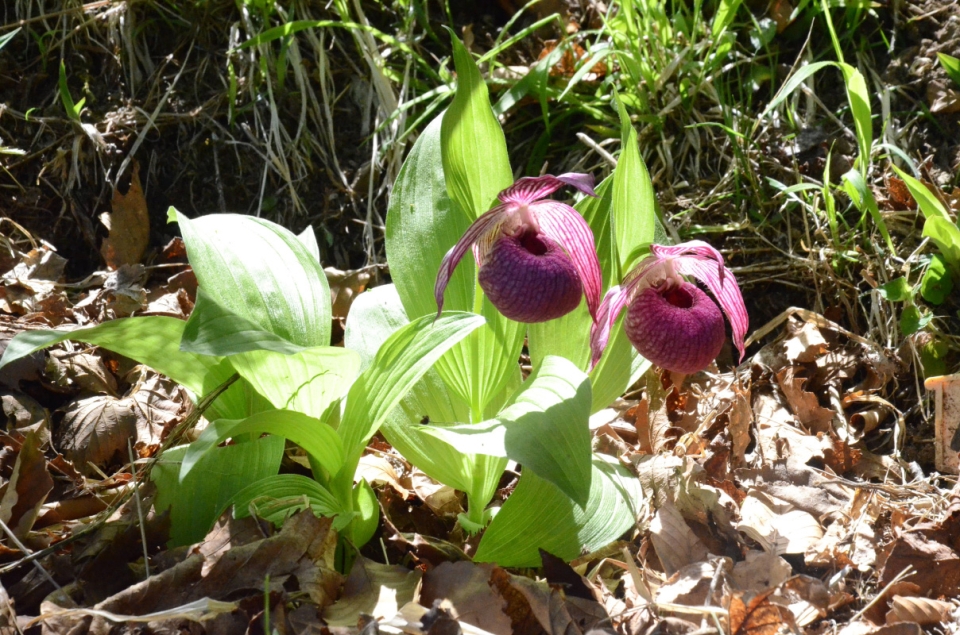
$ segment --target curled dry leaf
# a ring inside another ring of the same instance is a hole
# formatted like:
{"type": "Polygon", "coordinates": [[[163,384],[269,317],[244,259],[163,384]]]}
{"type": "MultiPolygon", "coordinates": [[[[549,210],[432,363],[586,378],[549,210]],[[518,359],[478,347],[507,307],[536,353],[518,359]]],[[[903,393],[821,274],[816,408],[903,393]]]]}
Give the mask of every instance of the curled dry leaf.
{"type": "Polygon", "coordinates": [[[891,599],[890,610],[885,617],[888,624],[896,622],[913,622],[923,626],[931,626],[948,620],[951,612],[956,608],[953,603],[945,601],[919,597],[895,596],[891,599]]]}
{"type": "Polygon", "coordinates": [[[836,415],[833,411],[820,405],[817,395],[804,389],[807,378],[795,376],[799,368],[789,365],[778,372],[776,378],[790,408],[803,426],[813,433],[832,433],[832,421],[836,415]]]}
{"type": "Polygon", "coordinates": [[[56,294],[56,284],[62,275],[67,261],[45,244],[25,254],[19,263],[0,277],[0,310],[10,313],[21,315],[42,312],[44,308],[44,301],[56,294]]]}
{"type": "Polygon", "coordinates": [[[149,243],[149,233],[150,225],[147,205],[139,177],[139,165],[134,161],[131,173],[130,186],[125,194],[115,188],[111,202],[112,212],[101,213],[100,220],[109,231],[109,235],[102,243],[101,254],[110,270],[117,270],[120,266],[139,263],[149,243]]]}
{"type": "MultiPolygon", "coordinates": [[[[812,322],[805,322],[796,331],[783,342],[783,350],[787,361],[793,363],[805,363],[814,361],[827,350],[827,343],[817,326],[812,322]]],[[[795,321],[791,319],[791,326],[796,325],[795,321]]]]}
{"type": "Polygon", "coordinates": [[[715,599],[709,595],[715,578],[719,577],[719,582],[713,589],[722,588],[723,581],[727,578],[732,567],[732,561],[728,558],[716,556],[709,556],[709,560],[693,563],[685,566],[673,574],[657,591],[655,600],[659,604],[677,604],[693,606],[716,605],[715,599]]]}
{"type": "Polygon", "coordinates": [[[18,536],[23,536],[31,529],[46,498],[53,488],[54,482],[47,468],[47,463],[41,448],[38,433],[30,431],[26,436],[17,456],[12,475],[0,500],[0,518],[18,536]]]}

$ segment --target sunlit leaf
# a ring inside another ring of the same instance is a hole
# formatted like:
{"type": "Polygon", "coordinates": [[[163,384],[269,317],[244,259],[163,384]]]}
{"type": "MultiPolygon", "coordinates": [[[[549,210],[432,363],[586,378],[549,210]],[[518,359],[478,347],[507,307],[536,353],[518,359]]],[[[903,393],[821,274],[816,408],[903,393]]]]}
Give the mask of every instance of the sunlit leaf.
{"type": "Polygon", "coordinates": [[[638,479],[623,468],[598,457],[594,459],[590,495],[585,507],[578,506],[554,485],[531,472],[524,472],[517,487],[488,528],[473,559],[480,562],[495,562],[503,566],[520,567],[541,567],[539,548],[566,560],[574,559],[584,551],[594,551],[616,540],[634,524],[643,494],[638,479]]]}

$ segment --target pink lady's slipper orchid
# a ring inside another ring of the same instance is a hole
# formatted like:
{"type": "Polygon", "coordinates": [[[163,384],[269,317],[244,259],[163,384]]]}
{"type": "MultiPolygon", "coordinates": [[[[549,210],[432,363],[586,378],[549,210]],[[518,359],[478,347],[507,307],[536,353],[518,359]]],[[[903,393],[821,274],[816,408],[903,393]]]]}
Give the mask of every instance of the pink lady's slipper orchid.
{"type": "Polygon", "coordinates": [[[732,337],[742,360],[748,319],[743,299],[734,276],[724,265],[722,255],[704,241],[691,241],[674,246],[651,245],[651,254],[626,275],[621,286],[611,288],[604,299],[591,334],[593,364],[597,363],[610,336],[610,330],[624,307],[628,307],[624,325],[628,338],[641,355],[656,365],[671,371],[688,374],[704,370],[719,354],[726,335],[721,307],[731,325],[732,337]],[[690,276],[702,282],[714,296],[715,301],[695,285],[685,280],[682,275],[690,276]]]}
{"type": "Polygon", "coordinates": [[[569,173],[557,176],[524,177],[497,195],[502,203],[480,216],[443,258],[435,286],[438,314],[442,309],[444,291],[457,265],[472,245],[479,272],[479,284],[494,306],[506,317],[524,323],[543,322],[563,316],[576,308],[584,294],[590,314],[595,318],[600,302],[601,272],[595,249],[593,235],[586,221],[572,207],[545,197],[567,184],[588,195],[595,196],[592,175],[569,173]]]}

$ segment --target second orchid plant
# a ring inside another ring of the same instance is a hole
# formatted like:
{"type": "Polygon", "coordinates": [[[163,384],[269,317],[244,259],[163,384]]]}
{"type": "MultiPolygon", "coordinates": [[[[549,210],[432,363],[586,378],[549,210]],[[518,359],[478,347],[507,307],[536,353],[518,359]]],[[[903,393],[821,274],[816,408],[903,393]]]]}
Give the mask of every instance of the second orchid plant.
{"type": "Polygon", "coordinates": [[[347,321],[347,346],[370,358],[384,337],[406,321],[463,311],[483,316],[487,323],[450,349],[390,415],[380,431],[405,458],[437,480],[466,493],[466,511],[458,519],[467,532],[485,531],[474,558],[515,566],[539,566],[539,548],[569,559],[613,541],[636,522],[641,485],[624,467],[592,453],[588,419],[592,413],[607,406],[653,365],[687,374],[708,368],[725,340],[727,321],[741,356],[748,319],[736,281],[718,252],[700,240],[672,246],[654,244],[657,232],[651,183],[638,150],[636,134],[622,105],[623,147],[615,173],[596,187],[591,175],[575,173],[513,179],[501,128],[491,108],[486,86],[470,53],[454,38],[458,86],[452,105],[425,130],[409,155],[395,185],[387,220],[386,248],[394,284],[360,295],[347,321]],[[487,507],[510,460],[522,466],[520,482],[499,510],[487,507]],[[524,381],[517,361],[526,346],[534,366],[524,381]],[[558,197],[571,189],[582,197],[571,206],[558,197]]]}

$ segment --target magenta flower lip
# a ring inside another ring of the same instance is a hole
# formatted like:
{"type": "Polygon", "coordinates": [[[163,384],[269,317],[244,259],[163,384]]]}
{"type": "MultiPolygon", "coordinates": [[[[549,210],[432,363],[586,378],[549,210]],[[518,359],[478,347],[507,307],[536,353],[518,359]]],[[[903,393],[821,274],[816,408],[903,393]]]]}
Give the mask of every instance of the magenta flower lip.
{"type": "Polygon", "coordinates": [[[705,369],[719,352],[725,337],[721,309],[730,323],[733,340],[742,360],[744,353],[744,339],[748,326],[748,315],[736,280],[732,272],[724,266],[722,255],[704,241],[690,241],[673,246],[651,245],[651,254],[625,276],[622,285],[611,288],[604,299],[591,333],[592,363],[596,365],[609,339],[611,330],[620,312],[630,306],[623,326],[632,344],[647,359],[665,369],[689,374],[705,369]],[[690,276],[703,283],[712,294],[712,298],[681,276],[690,276]]]}
{"type": "Polygon", "coordinates": [[[442,259],[435,287],[438,314],[442,311],[444,291],[457,265],[471,246],[479,271],[479,284],[494,305],[507,318],[526,323],[541,322],[565,315],[577,307],[584,295],[591,315],[595,320],[600,306],[601,274],[592,232],[583,217],[567,204],[544,198],[565,185],[595,197],[593,176],[587,174],[569,173],[557,176],[523,177],[498,195],[501,204],[480,216],[442,259]]]}

